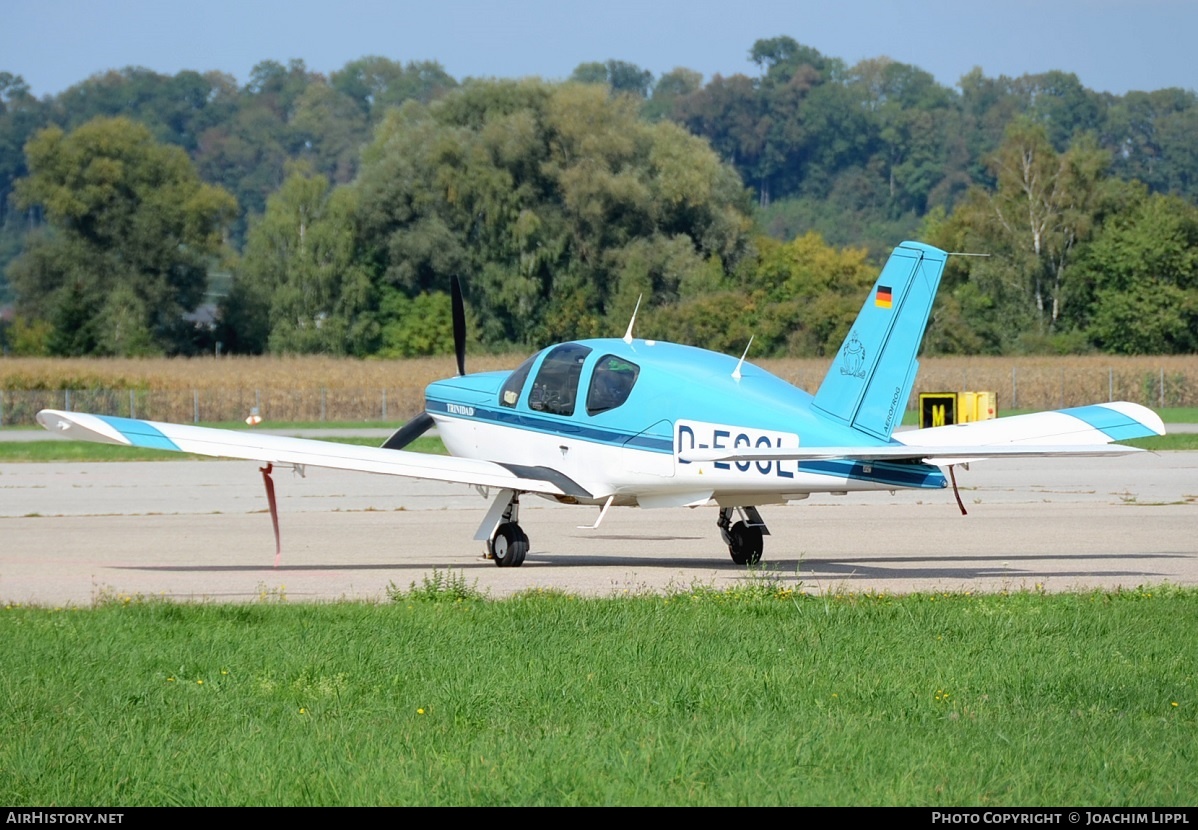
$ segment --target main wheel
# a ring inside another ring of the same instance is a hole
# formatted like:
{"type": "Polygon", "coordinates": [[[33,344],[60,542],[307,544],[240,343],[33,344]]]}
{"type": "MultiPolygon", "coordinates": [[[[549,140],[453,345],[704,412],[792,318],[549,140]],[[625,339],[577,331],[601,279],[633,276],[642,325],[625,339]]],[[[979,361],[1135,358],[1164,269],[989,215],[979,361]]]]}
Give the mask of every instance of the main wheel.
{"type": "Polygon", "coordinates": [[[760,527],[747,525],[742,521],[733,525],[730,529],[731,541],[729,549],[732,560],[739,565],[755,564],[759,562],[763,551],[763,535],[760,527]]]}
{"type": "Polygon", "coordinates": [[[510,522],[500,525],[491,541],[491,551],[495,564],[499,567],[517,567],[522,564],[528,551],[529,543],[528,538],[518,524],[510,522]]]}

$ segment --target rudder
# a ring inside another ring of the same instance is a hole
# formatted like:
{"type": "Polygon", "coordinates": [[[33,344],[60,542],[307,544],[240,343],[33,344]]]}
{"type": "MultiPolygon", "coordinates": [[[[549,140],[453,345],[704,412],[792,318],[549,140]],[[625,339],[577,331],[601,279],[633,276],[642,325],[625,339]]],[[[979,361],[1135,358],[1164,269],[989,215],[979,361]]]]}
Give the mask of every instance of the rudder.
{"type": "Polygon", "coordinates": [[[815,397],[814,405],[829,416],[855,429],[885,441],[900,422],[915,379],[918,364],[916,360],[947,256],[944,251],[924,244],[907,241],[895,248],[874,285],[815,397]]]}

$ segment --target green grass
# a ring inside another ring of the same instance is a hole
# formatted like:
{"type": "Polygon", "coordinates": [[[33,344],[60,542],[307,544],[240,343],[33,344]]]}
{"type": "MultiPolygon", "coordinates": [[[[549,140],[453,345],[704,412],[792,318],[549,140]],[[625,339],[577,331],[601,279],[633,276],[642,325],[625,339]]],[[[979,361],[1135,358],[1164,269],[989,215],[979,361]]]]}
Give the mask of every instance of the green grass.
{"type": "Polygon", "coordinates": [[[1182,433],[1129,440],[1118,443],[1153,451],[1192,450],[1198,449],[1198,433],[1182,433]]]}
{"type": "Polygon", "coordinates": [[[1155,410],[1162,418],[1167,423],[1198,423],[1198,407],[1176,407],[1174,408],[1164,408],[1155,410]]]}
{"type": "Polygon", "coordinates": [[[537,592],[491,602],[459,576],[435,574],[420,586],[392,590],[387,604],[288,605],[282,592],[264,589],[259,604],[179,605],[108,593],[93,609],[0,609],[0,802],[10,805],[400,804],[463,805],[1162,805],[1191,803],[1198,761],[1193,742],[1198,706],[1192,633],[1198,618],[1198,591],[1162,588],[1112,593],[805,597],[761,577],[730,593],[696,587],[663,596],[593,599],[537,592]]]}
{"type": "MultiPolygon", "coordinates": [[[[25,442],[0,442],[0,463],[27,462],[52,462],[75,461],[83,462],[164,461],[187,459],[205,461],[205,457],[169,451],[146,449],[79,441],[48,440],[25,442]]],[[[438,437],[425,437],[417,438],[406,449],[418,452],[445,454],[444,445],[438,437]]],[[[322,439],[331,442],[378,447],[384,439],[355,437],[331,437],[322,439]]]]}

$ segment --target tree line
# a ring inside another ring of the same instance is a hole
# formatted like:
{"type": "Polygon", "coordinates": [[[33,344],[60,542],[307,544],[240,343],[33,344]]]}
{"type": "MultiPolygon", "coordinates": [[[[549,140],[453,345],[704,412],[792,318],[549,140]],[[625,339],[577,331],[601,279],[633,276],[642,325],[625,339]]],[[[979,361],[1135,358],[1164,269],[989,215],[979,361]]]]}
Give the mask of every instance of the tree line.
{"type": "Polygon", "coordinates": [[[34,100],[19,77],[0,72],[0,256],[17,313],[3,334],[8,351],[84,354],[194,353],[220,342],[225,350],[399,356],[449,349],[447,284],[455,273],[464,277],[477,339],[487,348],[531,348],[562,338],[620,333],[640,296],[639,332],[731,351],[753,338],[755,354],[822,355],[838,344],[882,258],[903,237],[989,257],[951,257],[925,349],[949,354],[1063,351],[1188,352],[1198,347],[1198,155],[1188,138],[1198,124],[1194,93],[1175,89],[1115,96],[1091,92],[1066,72],[990,80],[976,70],[948,89],[916,67],[876,58],[851,67],[785,37],[756,42],[748,55],[756,73],[709,79],[682,68],[658,77],[622,61],[580,64],[568,82],[451,79],[438,65],[363,58],[324,78],[299,62],[259,64],[244,88],[220,73],[163,75],[133,68],[96,76],[50,99],[34,100]],[[215,329],[187,320],[224,275],[215,329]]]}

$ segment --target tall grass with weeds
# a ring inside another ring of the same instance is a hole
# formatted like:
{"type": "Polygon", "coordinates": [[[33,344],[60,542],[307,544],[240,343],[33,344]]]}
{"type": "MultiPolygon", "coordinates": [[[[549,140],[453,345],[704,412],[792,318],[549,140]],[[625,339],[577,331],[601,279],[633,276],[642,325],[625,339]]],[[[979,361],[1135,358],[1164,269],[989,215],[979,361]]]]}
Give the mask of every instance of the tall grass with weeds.
{"type": "Polygon", "coordinates": [[[1198,705],[1192,635],[1198,616],[1198,591],[1165,587],[1079,594],[842,594],[814,597],[785,590],[766,574],[731,593],[693,586],[669,592],[596,599],[536,591],[497,601],[481,596],[456,573],[435,573],[381,604],[290,604],[276,597],[245,605],[175,604],[111,593],[90,609],[6,606],[0,613],[0,802],[12,805],[337,804],[578,805],[1166,805],[1191,803],[1198,760],[1193,741],[1198,705]]]}
{"type": "Polygon", "coordinates": [[[414,580],[410,584],[408,590],[401,590],[392,580],[385,591],[387,598],[392,602],[449,602],[480,601],[487,598],[487,593],[477,588],[477,580],[470,582],[461,571],[455,572],[451,567],[444,572],[434,567],[431,574],[423,575],[419,587],[414,580]]]}

